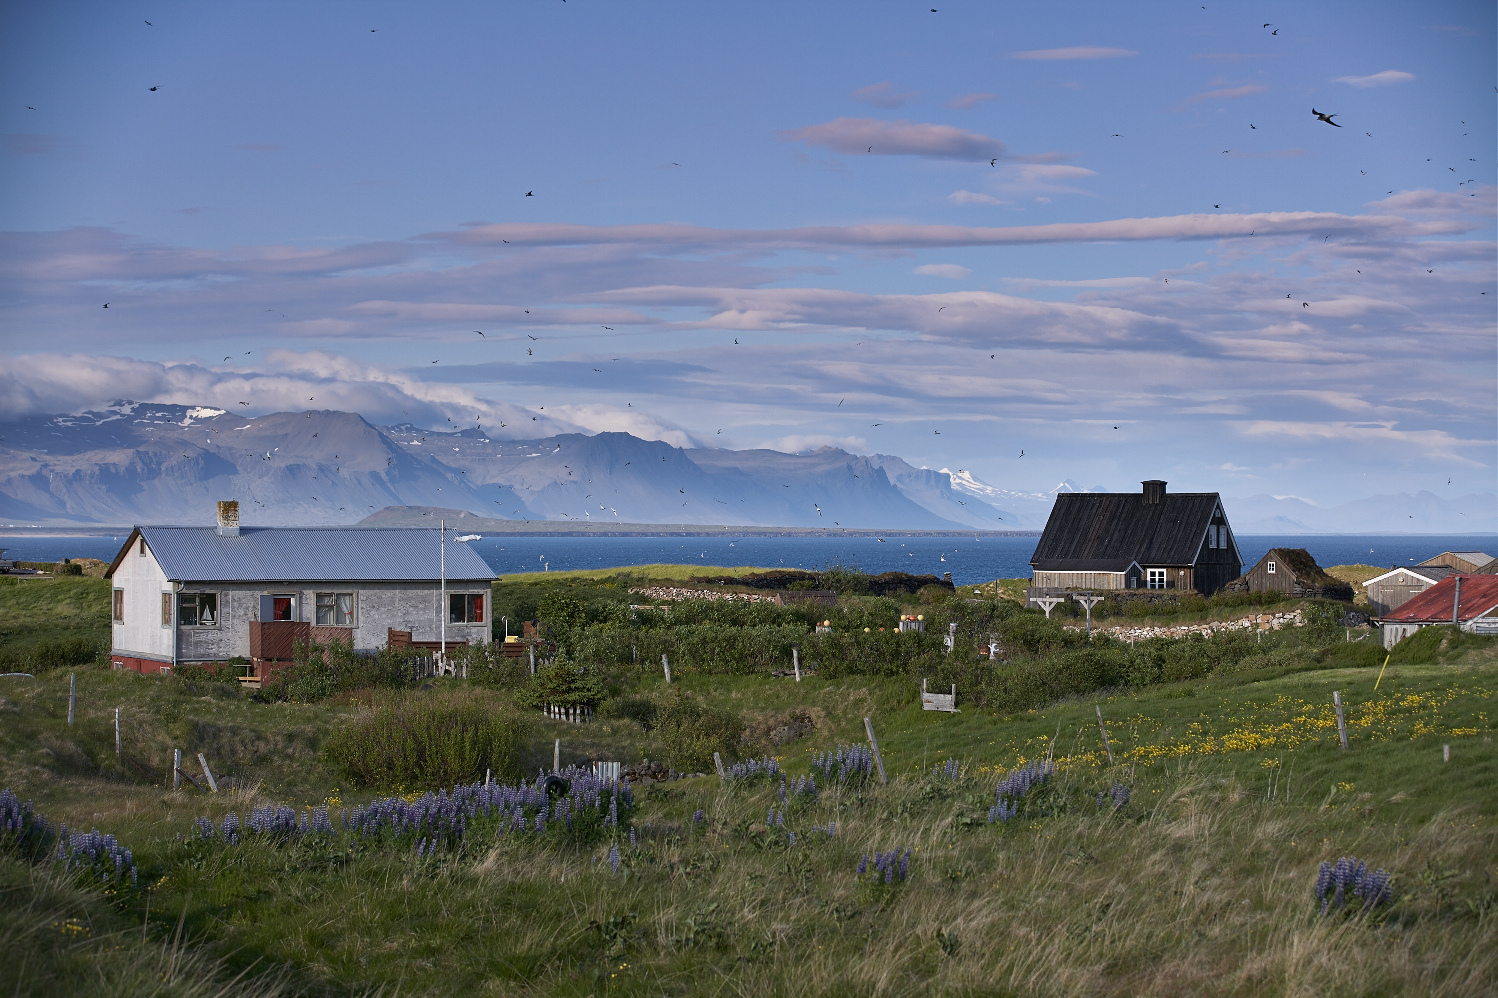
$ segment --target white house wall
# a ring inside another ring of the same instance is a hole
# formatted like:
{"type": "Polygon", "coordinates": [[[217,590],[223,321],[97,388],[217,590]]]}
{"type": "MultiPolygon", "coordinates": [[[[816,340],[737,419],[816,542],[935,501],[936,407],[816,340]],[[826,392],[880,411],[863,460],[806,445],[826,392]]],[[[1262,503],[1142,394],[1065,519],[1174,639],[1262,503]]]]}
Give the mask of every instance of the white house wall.
{"type": "Polygon", "coordinates": [[[142,540],[137,537],[112,578],[112,589],[124,591],[123,622],[113,622],[114,593],[110,597],[112,626],[111,647],[114,654],[169,663],[173,660],[172,636],[174,628],[162,625],[161,612],[162,593],[171,593],[171,585],[148,546],[144,555],[140,554],[142,540]]]}

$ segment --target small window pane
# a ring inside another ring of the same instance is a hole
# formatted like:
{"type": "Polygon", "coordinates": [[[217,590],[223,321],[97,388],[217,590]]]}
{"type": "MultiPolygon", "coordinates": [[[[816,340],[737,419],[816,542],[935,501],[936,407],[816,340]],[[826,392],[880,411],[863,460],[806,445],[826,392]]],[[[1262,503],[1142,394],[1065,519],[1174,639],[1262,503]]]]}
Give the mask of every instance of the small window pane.
{"type": "Polygon", "coordinates": [[[196,626],[198,622],[198,608],[197,597],[193,595],[182,595],[178,601],[178,621],[181,626],[196,626]]]}
{"type": "Polygon", "coordinates": [[[469,622],[476,623],[482,623],[484,619],[484,596],[476,594],[469,598],[472,600],[472,611],[469,615],[469,622]]]}
{"type": "Polygon", "coordinates": [[[113,592],[113,620],[116,622],[123,622],[124,618],[124,591],[116,588],[113,592]]]}
{"type": "Polygon", "coordinates": [[[161,625],[165,627],[171,626],[172,610],[172,595],[169,593],[161,593],[161,625]]]}
{"type": "Polygon", "coordinates": [[[328,593],[319,593],[316,597],[316,608],[315,621],[318,626],[334,626],[334,594],[328,593]]]}
{"type": "Polygon", "coordinates": [[[290,596],[275,596],[272,601],[273,605],[272,619],[278,621],[290,621],[294,619],[293,615],[294,599],[290,596]]]}
{"type": "Polygon", "coordinates": [[[337,626],[354,626],[354,597],[352,593],[340,593],[336,595],[335,610],[335,622],[337,626]]]}
{"type": "Polygon", "coordinates": [[[1273,561],[1269,561],[1267,564],[1267,574],[1276,574],[1276,563],[1273,561]]]}
{"type": "Polygon", "coordinates": [[[217,594],[213,593],[199,594],[198,598],[199,616],[199,626],[215,626],[217,622],[217,594]]]}

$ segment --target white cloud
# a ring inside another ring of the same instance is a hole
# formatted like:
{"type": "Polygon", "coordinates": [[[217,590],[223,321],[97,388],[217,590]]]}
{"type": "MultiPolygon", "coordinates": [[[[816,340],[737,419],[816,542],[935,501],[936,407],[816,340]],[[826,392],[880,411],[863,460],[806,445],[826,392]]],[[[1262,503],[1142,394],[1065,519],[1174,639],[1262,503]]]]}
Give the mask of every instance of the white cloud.
{"type": "Polygon", "coordinates": [[[565,419],[582,427],[591,433],[612,432],[628,433],[642,439],[662,441],[677,447],[686,448],[705,446],[701,440],[686,430],[667,421],[661,420],[638,409],[600,404],[580,404],[576,405],[561,405],[552,407],[565,419]]]}
{"type": "Polygon", "coordinates": [[[1335,78],[1334,82],[1343,82],[1361,88],[1368,88],[1410,81],[1416,79],[1415,75],[1407,72],[1389,69],[1375,74],[1364,76],[1346,76],[1335,78]]]}
{"type": "Polygon", "coordinates": [[[973,192],[963,189],[949,194],[947,199],[958,205],[974,204],[1001,205],[1008,205],[1014,202],[1005,201],[988,194],[973,192]]]}
{"type": "Polygon", "coordinates": [[[914,273],[921,275],[945,278],[956,280],[961,280],[971,276],[972,272],[969,268],[954,264],[926,264],[915,268],[914,273]]]}
{"type": "Polygon", "coordinates": [[[888,121],[858,118],[839,118],[831,122],[784,131],[781,140],[801,142],[847,155],[911,155],[937,159],[982,160],[1006,157],[1007,149],[1004,143],[990,137],[951,126],[913,122],[908,120],[888,121]]]}
{"type": "Polygon", "coordinates": [[[898,91],[888,80],[855,90],[850,95],[855,101],[877,107],[889,109],[896,108],[922,95],[917,91],[904,92],[898,91]]]}
{"type": "Polygon", "coordinates": [[[946,102],[945,106],[951,109],[965,110],[970,109],[983,102],[996,99],[996,94],[981,92],[975,92],[956,96],[946,102]]]}
{"type": "Polygon", "coordinates": [[[1123,57],[1138,55],[1138,52],[1119,48],[1092,46],[1079,46],[1073,47],[1013,52],[1008,56],[1013,59],[1046,61],[1065,60],[1088,60],[1123,57]]]}

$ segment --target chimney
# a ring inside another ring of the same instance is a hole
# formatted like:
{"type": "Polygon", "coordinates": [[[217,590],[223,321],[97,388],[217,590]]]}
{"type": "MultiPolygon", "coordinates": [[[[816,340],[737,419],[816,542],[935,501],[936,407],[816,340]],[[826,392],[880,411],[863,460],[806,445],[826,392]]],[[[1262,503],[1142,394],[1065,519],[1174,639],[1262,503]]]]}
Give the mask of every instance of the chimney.
{"type": "Polygon", "coordinates": [[[239,536],[239,504],[235,499],[217,502],[217,533],[221,536],[239,536]]]}
{"type": "Polygon", "coordinates": [[[1455,576],[1455,584],[1452,614],[1452,624],[1459,624],[1459,607],[1461,591],[1462,576],[1459,574],[1455,576]]]}
{"type": "Polygon", "coordinates": [[[1148,480],[1142,482],[1143,492],[1143,502],[1150,505],[1159,504],[1166,491],[1167,482],[1160,480],[1148,480]]]}

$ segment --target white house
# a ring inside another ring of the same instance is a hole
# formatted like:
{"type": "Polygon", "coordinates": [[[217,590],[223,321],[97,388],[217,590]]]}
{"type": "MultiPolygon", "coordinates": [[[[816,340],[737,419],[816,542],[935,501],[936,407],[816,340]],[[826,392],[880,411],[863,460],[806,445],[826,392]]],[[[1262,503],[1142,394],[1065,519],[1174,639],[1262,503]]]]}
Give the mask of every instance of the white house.
{"type": "Polygon", "coordinates": [[[237,502],[221,502],[218,527],[137,526],[104,575],[112,581],[112,661],[114,666],[146,673],[166,670],[179,663],[214,663],[238,657],[252,662],[256,678],[291,658],[295,642],[349,642],[356,650],[371,651],[389,644],[458,645],[486,643],[490,640],[489,601],[494,573],[470,545],[456,542],[439,528],[239,527],[237,502]]]}

